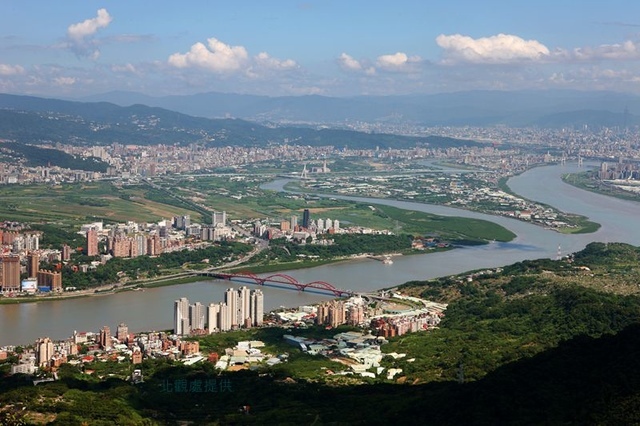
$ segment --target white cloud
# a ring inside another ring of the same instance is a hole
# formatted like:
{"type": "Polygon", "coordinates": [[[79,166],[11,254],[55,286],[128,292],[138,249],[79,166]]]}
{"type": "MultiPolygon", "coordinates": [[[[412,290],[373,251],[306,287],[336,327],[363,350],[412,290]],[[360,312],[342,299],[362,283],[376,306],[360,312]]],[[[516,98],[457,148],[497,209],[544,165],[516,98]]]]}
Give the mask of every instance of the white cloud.
{"type": "Polygon", "coordinates": [[[458,34],[450,35],[441,34],[436,39],[437,44],[444,50],[445,63],[466,62],[500,64],[524,61],[535,61],[545,59],[550,56],[550,51],[545,45],[535,40],[525,40],[515,35],[501,34],[489,37],[484,37],[476,39],[458,34]]]}
{"type": "Polygon", "coordinates": [[[95,18],[87,19],[82,22],[70,25],[67,30],[67,34],[69,38],[78,41],[80,41],[86,37],[94,34],[101,28],[105,28],[112,22],[112,18],[106,9],[102,8],[97,11],[97,15],[95,18]]]}
{"type": "Polygon", "coordinates": [[[568,57],[578,60],[634,60],[640,58],[640,47],[632,41],[628,40],[620,44],[603,45],[593,48],[588,47],[584,48],[575,48],[568,57]]]}
{"type": "Polygon", "coordinates": [[[343,70],[354,72],[363,72],[368,75],[374,75],[376,72],[375,68],[371,66],[367,66],[362,62],[357,60],[351,56],[343,52],[338,58],[338,63],[343,70]]]}
{"type": "Polygon", "coordinates": [[[53,79],[54,84],[58,86],[70,86],[75,84],[77,80],[75,77],[57,77],[53,79]]]}
{"type": "Polygon", "coordinates": [[[390,71],[411,71],[412,69],[411,65],[420,62],[421,58],[417,56],[410,57],[402,52],[398,52],[394,54],[381,55],[376,59],[376,64],[379,68],[390,71]]]}
{"type": "Polygon", "coordinates": [[[257,65],[265,68],[277,70],[285,70],[297,68],[298,66],[296,62],[290,59],[284,60],[279,60],[275,58],[271,57],[265,52],[260,52],[254,59],[257,65]]]}
{"type": "Polygon", "coordinates": [[[0,63],[0,76],[11,76],[15,75],[22,74],[24,73],[24,69],[22,66],[18,65],[14,65],[4,64],[0,63]]]}
{"type": "Polygon", "coordinates": [[[82,22],[70,25],[67,30],[67,36],[68,42],[66,46],[79,56],[84,56],[96,60],[100,55],[96,40],[93,37],[100,28],[105,28],[111,23],[112,19],[107,10],[103,8],[98,10],[95,18],[88,19],[82,22]]]}
{"type": "Polygon", "coordinates": [[[241,46],[230,46],[214,38],[208,38],[206,47],[201,41],[192,45],[190,51],[184,54],[176,53],[170,56],[168,60],[169,64],[178,68],[201,68],[220,73],[226,73],[238,70],[245,65],[248,59],[248,54],[245,48],[241,46]]]}
{"type": "Polygon", "coordinates": [[[138,74],[138,71],[134,65],[130,63],[127,63],[123,65],[112,65],[111,68],[112,71],[118,73],[127,73],[138,74]]]}
{"type": "Polygon", "coordinates": [[[345,69],[349,70],[358,71],[362,70],[363,68],[360,62],[349,55],[345,53],[342,53],[338,59],[339,64],[345,69]]]}

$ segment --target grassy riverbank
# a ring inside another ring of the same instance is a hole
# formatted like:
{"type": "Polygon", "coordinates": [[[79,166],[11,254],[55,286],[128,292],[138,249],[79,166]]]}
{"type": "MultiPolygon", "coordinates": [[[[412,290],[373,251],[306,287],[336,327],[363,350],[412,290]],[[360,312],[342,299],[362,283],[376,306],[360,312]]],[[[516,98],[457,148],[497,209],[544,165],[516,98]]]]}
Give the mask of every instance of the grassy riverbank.
{"type": "MultiPolygon", "coordinates": [[[[564,234],[586,234],[595,232],[602,226],[598,223],[590,221],[588,217],[582,215],[560,212],[560,218],[573,227],[555,228],[552,229],[564,234]]],[[[511,188],[506,184],[510,177],[503,177],[498,182],[498,188],[506,193],[533,203],[555,210],[558,210],[554,207],[537,201],[532,201],[522,197],[511,190],[511,188]]]]}
{"type": "Polygon", "coordinates": [[[638,202],[640,199],[640,195],[628,192],[616,187],[617,186],[601,181],[594,176],[594,172],[586,171],[588,172],[566,174],[562,176],[562,180],[566,183],[575,187],[595,193],[625,200],[638,202]]]}

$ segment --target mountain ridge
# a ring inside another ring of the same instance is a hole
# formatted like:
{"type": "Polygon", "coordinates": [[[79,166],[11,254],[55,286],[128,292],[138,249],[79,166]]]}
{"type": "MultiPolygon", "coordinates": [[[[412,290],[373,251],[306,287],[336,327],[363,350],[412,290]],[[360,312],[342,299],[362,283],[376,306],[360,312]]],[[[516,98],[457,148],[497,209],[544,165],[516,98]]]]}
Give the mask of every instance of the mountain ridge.
{"type": "Polygon", "coordinates": [[[61,143],[105,145],[116,142],[149,145],[164,143],[179,144],[199,143],[208,146],[267,146],[271,144],[291,143],[314,146],[330,146],[371,149],[376,148],[409,148],[421,145],[435,147],[466,146],[478,146],[478,142],[435,136],[405,136],[389,134],[359,132],[352,130],[286,126],[265,126],[258,123],[236,118],[214,119],[196,117],[162,108],[136,104],[124,107],[108,102],[91,103],[5,94],[0,94],[0,138],[25,143],[39,144],[44,143],[61,143]]]}
{"type": "Polygon", "coordinates": [[[588,122],[593,126],[607,126],[612,124],[611,117],[615,117],[614,125],[639,125],[640,121],[637,115],[632,115],[629,111],[640,111],[640,96],[610,91],[577,91],[573,90],[541,91],[515,91],[475,90],[424,95],[417,95],[332,97],[317,95],[272,97],[268,96],[214,92],[207,92],[190,95],[176,95],[156,97],[133,92],[117,91],[80,98],[85,101],[108,101],[124,106],[136,103],[142,103],[202,117],[232,117],[258,121],[282,121],[335,122],[348,120],[383,121],[389,117],[394,117],[399,121],[428,126],[449,125],[486,125],[535,126],[545,117],[564,113],[564,120],[558,123],[555,117],[547,121],[558,127],[581,126],[588,122]],[[602,111],[602,117],[590,115],[566,117],[568,113],[584,110],[602,111]]]}

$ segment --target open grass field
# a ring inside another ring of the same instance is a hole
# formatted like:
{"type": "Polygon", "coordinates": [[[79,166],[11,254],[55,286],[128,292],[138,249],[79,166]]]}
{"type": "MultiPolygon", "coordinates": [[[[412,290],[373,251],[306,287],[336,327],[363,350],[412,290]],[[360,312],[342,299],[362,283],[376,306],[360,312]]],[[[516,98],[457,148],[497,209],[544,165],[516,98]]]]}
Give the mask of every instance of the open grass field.
{"type": "Polygon", "coordinates": [[[423,235],[432,234],[437,234],[447,239],[455,240],[464,239],[483,241],[488,241],[492,240],[501,241],[509,241],[515,238],[515,234],[503,227],[492,222],[476,219],[456,217],[446,217],[415,211],[405,210],[389,206],[374,206],[381,214],[394,221],[402,225],[402,231],[406,233],[423,235]]]}
{"type": "Polygon", "coordinates": [[[0,187],[0,217],[4,220],[11,220],[29,222],[57,222],[69,225],[92,220],[101,220],[115,222],[137,221],[142,222],[159,220],[177,215],[190,214],[194,215],[194,212],[151,200],[145,198],[145,189],[141,187],[131,187],[119,188],[105,181],[85,184],[71,184],[55,186],[36,185],[24,186],[10,186],[0,187]]]}

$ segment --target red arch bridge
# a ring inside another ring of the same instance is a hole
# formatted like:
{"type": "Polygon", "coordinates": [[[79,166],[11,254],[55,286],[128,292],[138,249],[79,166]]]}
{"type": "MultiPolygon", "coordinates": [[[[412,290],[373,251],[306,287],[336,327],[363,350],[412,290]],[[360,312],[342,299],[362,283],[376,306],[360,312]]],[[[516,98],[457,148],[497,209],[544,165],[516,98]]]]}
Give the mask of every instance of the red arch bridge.
{"type": "Polygon", "coordinates": [[[327,282],[321,281],[315,281],[308,283],[300,283],[294,278],[285,274],[275,274],[264,277],[260,277],[250,272],[229,273],[208,271],[200,271],[198,274],[226,280],[244,282],[244,283],[262,285],[271,285],[279,287],[295,289],[299,291],[305,291],[334,294],[336,297],[351,296],[356,294],[349,290],[345,290],[339,289],[327,282]]]}

